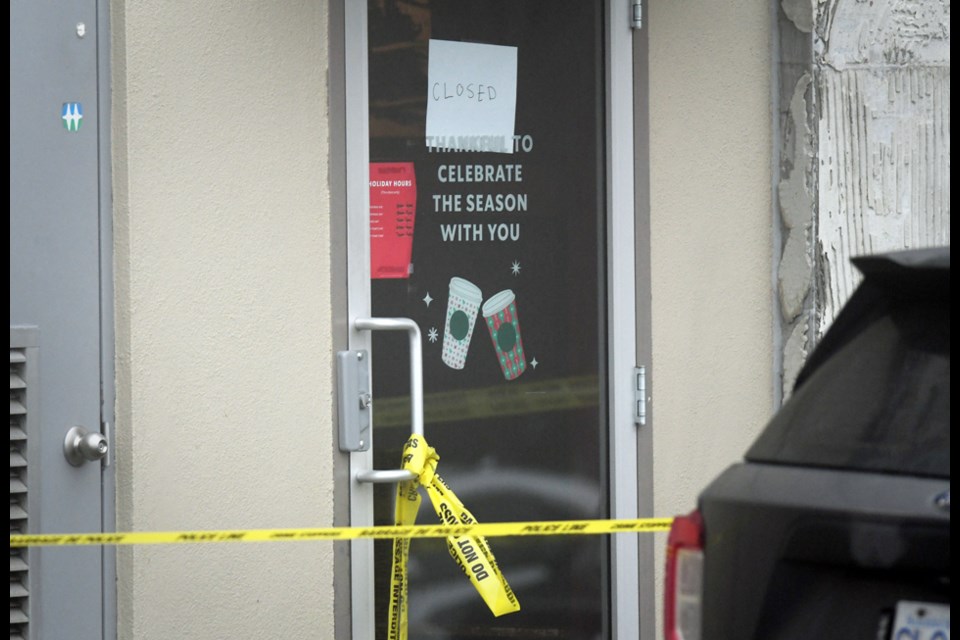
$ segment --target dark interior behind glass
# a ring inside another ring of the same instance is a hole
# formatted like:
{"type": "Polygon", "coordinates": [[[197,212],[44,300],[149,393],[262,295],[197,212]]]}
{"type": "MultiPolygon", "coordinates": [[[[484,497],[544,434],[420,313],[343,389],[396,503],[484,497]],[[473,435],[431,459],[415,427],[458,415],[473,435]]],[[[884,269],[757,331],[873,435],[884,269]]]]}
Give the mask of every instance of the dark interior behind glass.
{"type": "MultiPolygon", "coordinates": [[[[416,218],[409,277],[376,278],[371,282],[373,316],[414,318],[423,333],[425,437],[440,454],[439,473],[480,522],[600,518],[608,516],[605,389],[604,112],[602,1],[499,1],[373,0],[369,1],[370,157],[372,163],[413,162],[416,182],[416,218]],[[512,153],[428,151],[425,142],[429,39],[517,46],[516,136],[529,136],[533,148],[512,153]],[[475,326],[464,369],[456,370],[440,361],[450,278],[465,278],[482,290],[484,300],[507,288],[515,294],[528,367],[517,379],[505,379],[482,317],[475,326]],[[436,212],[433,195],[524,193],[529,203],[526,211],[509,213],[436,212]],[[522,183],[448,183],[437,178],[441,166],[522,164],[522,183]],[[439,225],[449,222],[519,224],[517,239],[451,242],[442,238],[439,225]]],[[[492,551],[521,604],[520,612],[495,619],[449,556],[442,540],[418,539],[410,544],[410,638],[567,638],[579,640],[606,637],[608,628],[607,541],[603,537],[491,538],[492,551]]],[[[397,468],[409,429],[407,348],[405,335],[380,332],[373,335],[375,463],[377,469],[397,468]]],[[[378,637],[384,637],[390,561],[390,541],[375,544],[378,637]]],[[[392,523],[394,485],[375,487],[375,524],[392,523]]],[[[437,521],[426,497],[417,522],[437,521]]]]}

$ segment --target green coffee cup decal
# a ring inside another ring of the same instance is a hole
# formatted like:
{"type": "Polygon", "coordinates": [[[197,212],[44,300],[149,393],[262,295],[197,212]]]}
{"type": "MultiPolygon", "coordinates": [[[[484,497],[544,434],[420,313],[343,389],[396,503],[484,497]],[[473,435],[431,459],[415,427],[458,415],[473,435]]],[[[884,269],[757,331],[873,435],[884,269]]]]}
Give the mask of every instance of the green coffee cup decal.
{"type": "Polygon", "coordinates": [[[462,278],[453,277],[450,282],[442,351],[442,361],[448,366],[454,369],[463,369],[482,297],[480,289],[470,282],[462,278]]]}

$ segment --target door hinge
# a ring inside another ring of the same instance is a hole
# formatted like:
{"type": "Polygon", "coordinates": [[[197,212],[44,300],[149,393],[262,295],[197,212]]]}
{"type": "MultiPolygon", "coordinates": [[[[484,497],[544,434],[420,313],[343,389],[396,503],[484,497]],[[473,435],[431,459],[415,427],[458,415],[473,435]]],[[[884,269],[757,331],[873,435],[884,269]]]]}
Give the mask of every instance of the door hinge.
{"type": "Polygon", "coordinates": [[[632,29],[638,29],[642,28],[642,0],[630,0],[630,25],[632,29]]]}
{"type": "Polygon", "coordinates": [[[646,375],[645,366],[640,366],[635,368],[633,373],[634,377],[633,385],[634,389],[634,418],[636,423],[642,426],[646,424],[646,404],[647,400],[646,391],[646,375]]]}

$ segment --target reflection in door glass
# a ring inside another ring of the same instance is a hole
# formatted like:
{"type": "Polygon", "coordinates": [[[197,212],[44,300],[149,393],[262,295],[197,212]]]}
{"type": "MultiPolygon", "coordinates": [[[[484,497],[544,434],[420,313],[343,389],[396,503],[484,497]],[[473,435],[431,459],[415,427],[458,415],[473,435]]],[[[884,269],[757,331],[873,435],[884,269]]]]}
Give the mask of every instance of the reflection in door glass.
{"type": "MultiPolygon", "coordinates": [[[[425,436],[440,455],[439,472],[480,522],[581,519],[607,517],[604,298],[604,114],[602,2],[521,0],[459,2],[428,0],[369,0],[369,90],[372,311],[375,316],[413,318],[423,334],[425,436]]],[[[608,540],[602,537],[490,538],[491,549],[520,603],[521,611],[495,619],[450,557],[442,540],[413,539],[409,567],[409,635],[419,639],[538,638],[590,639],[608,637],[608,540]]],[[[406,336],[384,332],[373,334],[375,468],[397,468],[409,429],[409,387],[406,336]]],[[[376,542],[377,638],[386,638],[391,545],[376,542]]],[[[392,523],[394,486],[375,486],[375,524],[392,523]]],[[[437,521],[425,499],[418,522],[437,521]]]]}

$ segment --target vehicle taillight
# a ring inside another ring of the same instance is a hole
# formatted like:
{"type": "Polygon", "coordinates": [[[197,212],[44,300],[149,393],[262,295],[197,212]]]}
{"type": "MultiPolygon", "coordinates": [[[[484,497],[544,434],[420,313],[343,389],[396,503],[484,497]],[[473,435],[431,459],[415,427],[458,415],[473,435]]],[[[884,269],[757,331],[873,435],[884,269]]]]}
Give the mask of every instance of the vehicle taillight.
{"type": "Polygon", "coordinates": [[[703,566],[703,525],[700,513],[696,510],[687,515],[676,517],[673,522],[669,533],[666,560],[664,611],[665,640],[701,640],[701,613],[703,566]]]}

